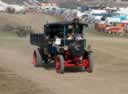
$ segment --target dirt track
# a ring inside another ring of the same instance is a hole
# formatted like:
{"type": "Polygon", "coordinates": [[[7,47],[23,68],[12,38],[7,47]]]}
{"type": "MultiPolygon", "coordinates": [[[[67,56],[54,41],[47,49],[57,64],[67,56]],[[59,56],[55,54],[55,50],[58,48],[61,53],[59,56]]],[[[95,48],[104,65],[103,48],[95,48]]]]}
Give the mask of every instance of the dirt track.
{"type": "Polygon", "coordinates": [[[127,43],[128,39],[122,38],[113,38],[103,37],[95,34],[89,33],[87,34],[88,38],[88,44],[91,44],[93,48],[92,49],[94,50],[95,66],[94,73],[90,74],[86,72],[77,72],[72,69],[71,71],[67,71],[66,73],[62,75],[56,73],[54,68],[49,67],[45,68],[37,68],[33,67],[32,62],[32,57],[33,49],[34,47],[30,45],[28,39],[7,39],[6,37],[0,38],[0,94],[127,94],[128,92],[128,57],[127,59],[128,52],[127,47],[128,49],[128,45],[127,43]]]}
{"type": "MultiPolygon", "coordinates": [[[[33,46],[29,45],[28,41],[18,39],[16,40],[11,40],[9,41],[4,39],[0,41],[0,66],[3,70],[7,70],[14,74],[19,78],[23,80],[20,80],[27,83],[23,83],[23,86],[28,89],[25,91],[30,92],[28,88],[35,89],[35,92],[33,90],[33,94],[38,93],[35,94],[39,94],[44,92],[44,94],[87,94],[85,93],[93,94],[97,93],[98,94],[127,94],[128,92],[128,76],[127,74],[128,70],[127,65],[128,67],[128,58],[127,60],[128,50],[127,51],[128,46],[127,43],[128,39],[117,38],[113,38],[113,42],[111,38],[104,38],[100,37],[92,34],[87,35],[91,37],[88,40],[88,41],[90,45],[90,42],[93,47],[95,60],[95,68],[94,73],[90,74],[89,74],[85,72],[69,72],[69,71],[62,75],[58,74],[56,74],[55,70],[51,68],[45,69],[47,68],[36,68],[32,66],[32,54],[33,46]],[[97,40],[92,39],[95,37],[97,40]],[[28,86],[24,85],[28,83],[28,86]],[[37,91],[39,90],[39,93],[37,91]],[[12,44],[7,44],[10,43],[12,44]]],[[[23,87],[21,86],[16,84],[21,83],[18,79],[16,83],[9,84],[12,89],[11,85],[16,85],[16,88],[17,92],[21,92],[19,88],[23,87]]],[[[15,93],[12,91],[13,92],[8,94],[24,94],[22,93],[15,93]]],[[[0,90],[0,94],[4,92],[0,90]]],[[[3,94],[7,94],[9,93],[5,93],[3,94]]],[[[6,75],[5,72],[4,75],[6,75]]],[[[2,83],[1,80],[0,83],[2,83]]]]}

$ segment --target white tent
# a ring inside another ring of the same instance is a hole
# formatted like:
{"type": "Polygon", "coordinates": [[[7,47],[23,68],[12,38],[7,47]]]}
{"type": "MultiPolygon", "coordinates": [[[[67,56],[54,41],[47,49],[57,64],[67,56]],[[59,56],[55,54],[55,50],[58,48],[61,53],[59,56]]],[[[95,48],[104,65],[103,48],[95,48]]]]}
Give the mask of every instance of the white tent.
{"type": "Polygon", "coordinates": [[[93,10],[89,13],[92,14],[100,14],[107,13],[107,11],[105,10],[93,10]]]}
{"type": "Polygon", "coordinates": [[[109,24],[114,23],[120,23],[121,21],[121,19],[119,18],[111,18],[113,17],[109,18],[111,17],[107,18],[105,22],[109,25],[109,24]]]}
{"type": "Polygon", "coordinates": [[[9,5],[1,0],[0,1],[0,6],[3,7],[7,7],[9,5]]]}
{"type": "Polygon", "coordinates": [[[7,8],[11,8],[15,9],[16,12],[21,12],[27,9],[26,8],[26,7],[14,4],[8,4],[4,2],[1,0],[0,1],[0,11],[6,11],[7,8]]]}
{"type": "Polygon", "coordinates": [[[26,10],[26,7],[18,5],[13,5],[15,4],[11,5],[8,5],[8,8],[12,8],[15,9],[15,12],[22,12],[26,10]]]}
{"type": "Polygon", "coordinates": [[[6,8],[5,7],[1,7],[0,5],[0,12],[5,12],[6,10],[6,8]]]}
{"type": "Polygon", "coordinates": [[[0,1],[0,12],[5,12],[8,6],[9,5],[1,0],[0,1]]]}
{"type": "Polygon", "coordinates": [[[101,15],[107,13],[107,11],[105,10],[91,10],[90,13],[91,16],[92,14],[92,18],[96,21],[100,21],[103,16],[101,15]]]}
{"type": "Polygon", "coordinates": [[[116,13],[123,15],[128,15],[128,8],[120,8],[116,13]]]}

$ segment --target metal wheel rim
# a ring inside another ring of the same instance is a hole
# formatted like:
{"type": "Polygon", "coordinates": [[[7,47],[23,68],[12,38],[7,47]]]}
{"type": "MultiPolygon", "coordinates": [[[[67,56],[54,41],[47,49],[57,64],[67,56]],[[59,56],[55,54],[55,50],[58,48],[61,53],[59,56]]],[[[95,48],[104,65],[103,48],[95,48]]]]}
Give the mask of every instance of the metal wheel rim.
{"type": "Polygon", "coordinates": [[[33,64],[36,65],[37,63],[37,57],[35,53],[34,52],[33,59],[33,64]]]}

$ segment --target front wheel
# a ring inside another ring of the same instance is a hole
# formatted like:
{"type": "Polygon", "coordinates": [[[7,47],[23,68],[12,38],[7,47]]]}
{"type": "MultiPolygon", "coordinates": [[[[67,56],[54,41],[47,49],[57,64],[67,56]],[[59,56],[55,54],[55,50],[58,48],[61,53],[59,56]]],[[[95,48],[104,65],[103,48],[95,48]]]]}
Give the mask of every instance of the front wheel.
{"type": "Polygon", "coordinates": [[[56,58],[55,63],[56,61],[56,72],[59,73],[64,73],[64,59],[62,55],[58,55],[56,58]]]}
{"type": "Polygon", "coordinates": [[[94,64],[93,54],[94,53],[90,52],[88,54],[88,62],[89,62],[87,70],[90,74],[91,73],[93,72],[94,64]]]}

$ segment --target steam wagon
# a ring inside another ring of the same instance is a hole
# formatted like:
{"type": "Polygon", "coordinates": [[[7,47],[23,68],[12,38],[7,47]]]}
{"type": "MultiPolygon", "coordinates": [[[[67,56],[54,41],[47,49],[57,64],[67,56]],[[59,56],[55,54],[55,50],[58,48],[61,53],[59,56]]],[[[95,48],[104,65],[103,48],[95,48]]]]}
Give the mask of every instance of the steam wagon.
{"type": "Polygon", "coordinates": [[[32,45],[36,45],[38,48],[34,50],[33,55],[33,65],[37,67],[45,65],[51,62],[52,61],[54,61],[55,65],[56,72],[59,73],[64,73],[66,67],[80,67],[81,69],[90,73],[93,72],[93,63],[94,65],[93,58],[93,53],[90,48],[90,46],[87,46],[86,43],[86,38],[85,38],[83,33],[85,33],[84,28],[88,26],[87,24],[82,23],[75,19],[76,20],[74,20],[70,22],[63,22],[49,23],[44,25],[44,32],[42,33],[32,33],[30,37],[30,40],[32,45]]]}

